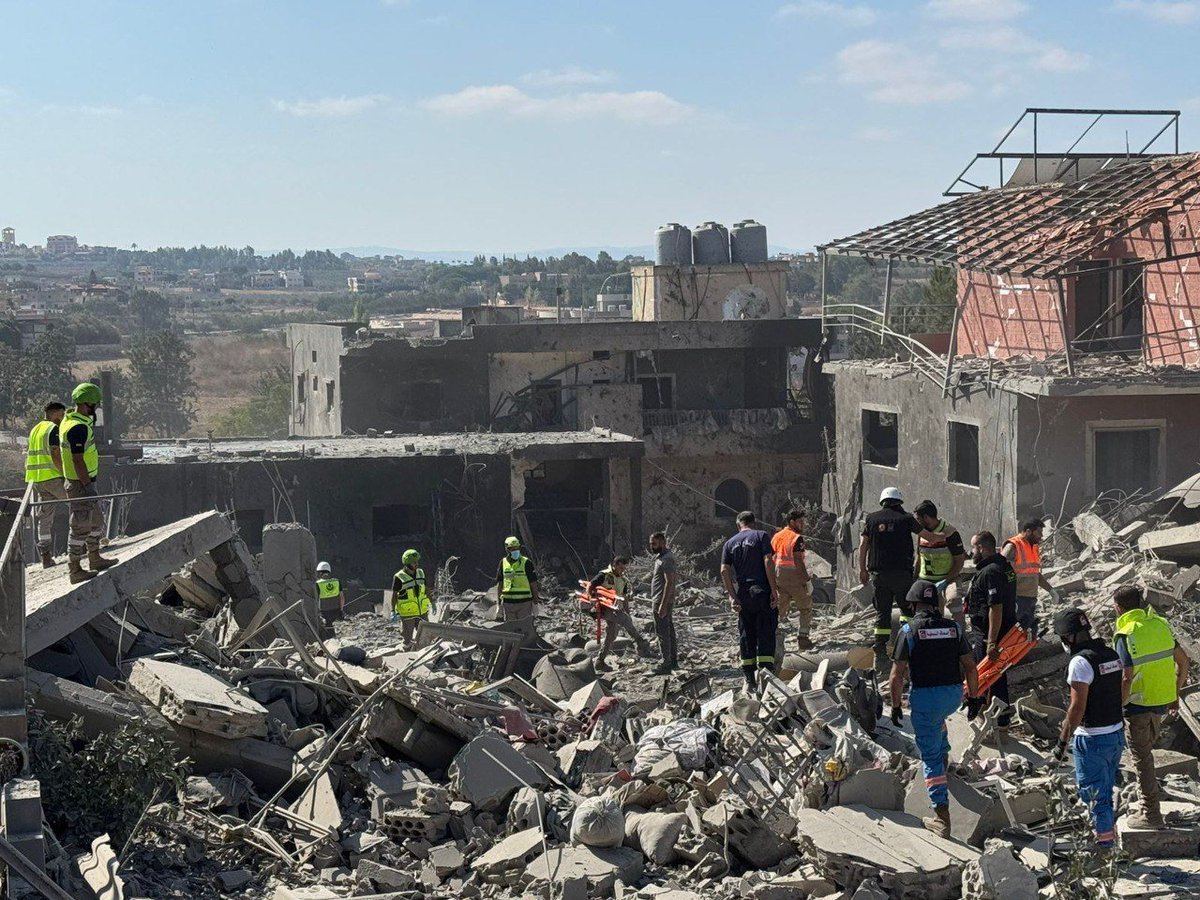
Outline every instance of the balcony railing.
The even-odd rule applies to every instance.
[[[643,427],[646,432],[667,428],[685,428],[690,429],[713,428],[725,429],[740,433],[751,433],[762,434],[782,431],[791,426],[805,420],[800,411],[792,407],[780,407],[725,409],[667,409],[642,411]]]

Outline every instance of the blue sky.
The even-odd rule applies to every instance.
[[[1182,147],[1191,150],[1200,109],[1200,84],[1191,66],[1200,29],[1200,3],[1171,0],[1005,0],[642,2],[394,0],[273,0],[0,2],[0,224],[16,226],[21,241],[40,244],[49,233],[75,233],[85,243],[150,246],[225,243],[267,249],[379,245],[408,248],[514,251],[543,247],[648,244],[657,224],[755,218],[768,226],[772,244],[801,248],[931,205],[975,151],[986,150],[1026,105],[1183,108]]]

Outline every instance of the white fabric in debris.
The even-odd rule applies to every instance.
[[[572,844],[596,847],[618,847],[623,843],[625,830],[624,825],[624,815],[618,803],[611,796],[606,795],[586,799],[580,802],[576,809],[571,823],[570,838]]]
[[[693,719],[680,719],[673,722],[648,729],[638,740],[633,769],[635,775],[645,774],[669,752],[675,752],[684,770],[703,770],[714,757],[718,733],[700,721]]]

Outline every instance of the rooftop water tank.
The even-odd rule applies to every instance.
[[[730,234],[730,255],[733,263],[765,263],[768,259],[767,228],[753,220],[745,220],[734,225]]]
[[[657,229],[655,233],[655,264],[661,266],[670,265],[687,266],[692,264],[692,237],[690,229],[677,223],[670,223]]]
[[[721,265],[730,263],[730,248],[728,231],[724,226],[714,222],[705,222],[694,229],[692,233],[693,259],[695,265]]]

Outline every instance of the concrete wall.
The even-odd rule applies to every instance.
[[[342,399],[344,386],[341,381],[341,357],[344,331],[341,326],[323,325],[290,324],[286,330],[291,359],[292,382],[290,390],[292,396],[289,434],[303,437],[333,436],[342,434]]]
[[[650,265],[636,266],[631,269],[633,316],[635,321],[782,319],[786,311],[786,280],[789,264],[785,262],[678,267]]]
[[[611,382],[625,381],[624,353],[615,353],[607,359],[595,360],[591,351],[493,353],[488,356],[488,374],[487,378],[489,411],[499,410],[502,415],[507,409],[505,398],[527,388],[533,381],[556,380],[563,384],[562,401],[565,409],[572,395],[571,387],[577,385],[589,385],[596,379],[606,379]],[[614,427],[606,422],[600,422],[600,427]],[[574,428],[573,422],[569,421],[563,424]],[[573,411],[569,417],[572,421],[575,417]]]
[[[643,429],[642,414],[642,389],[639,384],[599,384],[580,387],[574,390],[576,427],[580,429],[588,429],[593,427],[608,428],[620,433],[636,436],[641,435]]]

